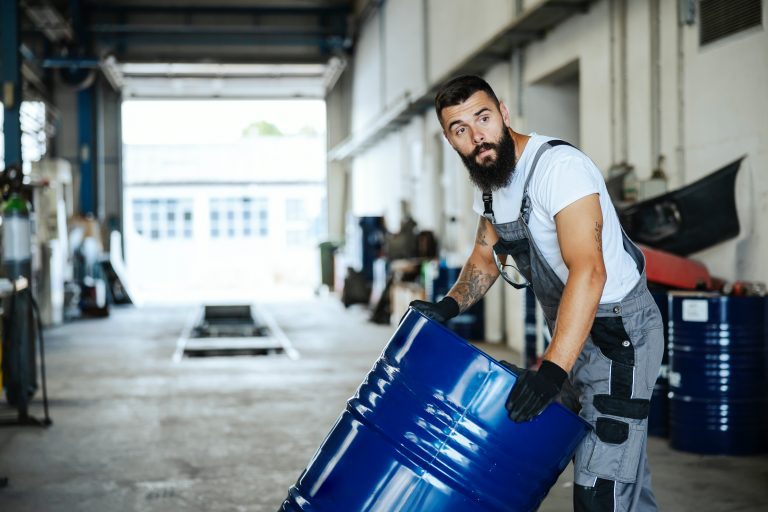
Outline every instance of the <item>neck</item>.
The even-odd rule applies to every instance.
[[[515,160],[519,161],[520,158],[530,137],[516,132],[510,128],[508,129],[515,145]]]

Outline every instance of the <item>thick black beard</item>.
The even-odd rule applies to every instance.
[[[486,142],[478,145],[470,155],[459,154],[469,173],[470,180],[480,191],[494,191],[506,187],[511,181],[516,166],[515,151],[515,144],[507,128],[503,127],[501,135],[497,143]],[[496,154],[495,161],[486,156],[483,163],[477,163],[477,154],[492,148]]]

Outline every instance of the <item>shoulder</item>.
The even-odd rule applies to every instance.
[[[602,174],[592,160],[579,150],[571,146],[561,145],[552,148],[542,155],[531,181],[541,182],[548,182],[554,179],[569,181],[573,179],[580,180],[586,179],[593,180],[597,179],[602,180]]]
[[[593,162],[579,150],[569,146],[558,146],[549,150],[543,155],[531,180],[530,191],[533,200],[539,203],[547,214],[551,218],[564,207],[578,199],[587,195],[600,192],[600,184],[603,180],[602,174]]]

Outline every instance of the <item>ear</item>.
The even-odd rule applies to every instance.
[[[510,115],[508,110],[506,106],[503,102],[500,102],[500,107],[499,107],[501,112],[503,121],[505,125],[506,126],[510,128],[511,128],[510,123]]]

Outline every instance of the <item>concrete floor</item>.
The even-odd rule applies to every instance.
[[[193,309],[189,308],[118,309],[108,319],[79,321],[47,331],[47,346],[50,402],[54,426],[49,429],[11,427],[0,429],[0,475],[9,477],[9,487],[0,490],[0,511],[275,511],[388,339],[394,328],[367,323],[367,313],[359,309],[346,310],[331,298],[265,305],[302,355],[298,361],[279,356],[171,361],[177,338]],[[651,439],[649,449],[657,496],[663,511],[768,511],[768,456],[743,458],[698,456],[671,451],[664,440]],[[570,509],[570,477],[567,469],[540,509],[561,512]],[[494,356],[515,358],[501,346],[482,346]]]

